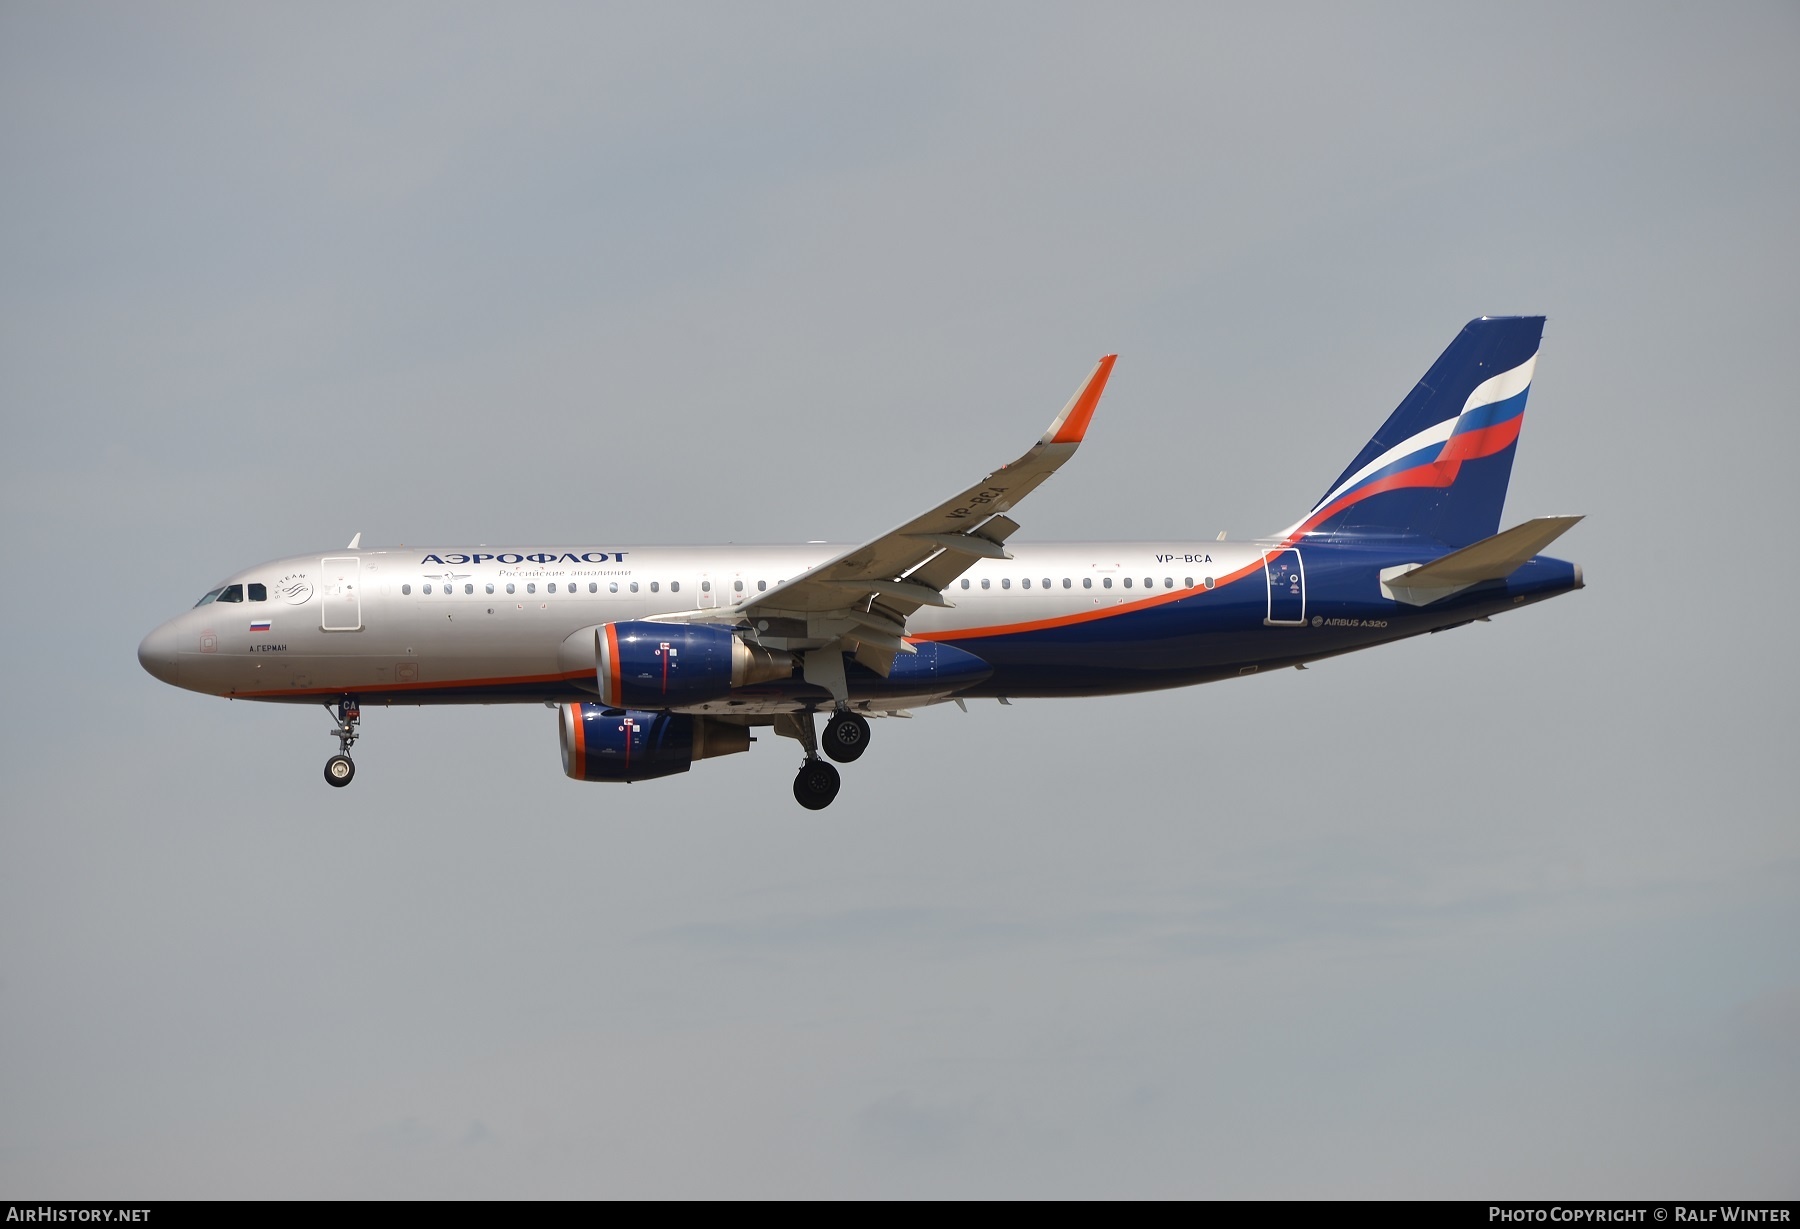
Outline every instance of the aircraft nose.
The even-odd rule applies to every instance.
[[[176,684],[178,671],[176,630],[170,625],[165,623],[146,636],[140,644],[138,651],[138,658],[143,668],[154,677],[169,684]]]

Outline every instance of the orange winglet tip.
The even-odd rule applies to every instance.
[[[1081,442],[1107,383],[1117,357],[1115,353],[1100,359],[1093,371],[1065,408],[1048,433],[1045,442],[1076,444]]]

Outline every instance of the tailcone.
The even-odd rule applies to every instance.
[[[1506,580],[1506,590],[1516,598],[1542,599],[1584,588],[1584,581],[1581,567],[1571,562],[1540,555],[1518,569]]]

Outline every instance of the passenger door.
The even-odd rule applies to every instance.
[[[1268,591],[1268,602],[1265,623],[1272,626],[1296,626],[1305,624],[1305,588],[1303,567],[1299,550],[1291,548],[1263,552]]]
[[[361,630],[360,557],[326,557],[321,560],[321,629],[328,632]]]

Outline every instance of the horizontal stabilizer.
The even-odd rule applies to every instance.
[[[1579,515],[1536,518],[1422,565],[1410,564],[1380,570],[1382,592],[1393,600],[1412,605],[1425,605],[1484,581],[1504,580],[1582,519]]]

